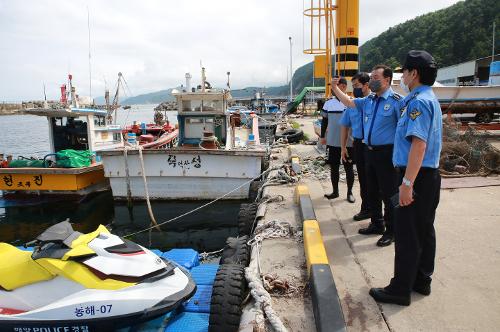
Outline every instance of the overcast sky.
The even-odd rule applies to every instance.
[[[216,0],[212,1],[120,0],[99,1],[95,0],[0,0],[0,101],[13,101],[43,98],[43,84],[45,83],[49,100],[59,98],[59,86],[65,82],[68,72],[72,72],[79,94],[89,95],[89,83],[87,7],[90,13],[90,25],[92,76],[92,96],[104,95],[105,81],[110,89],[114,87],[118,72],[122,71],[133,95],[165,89],[183,84],[185,72],[190,72],[196,84],[200,81],[200,59],[207,70],[208,81],[217,86],[224,86],[230,70],[231,88],[242,88],[248,86],[272,86],[286,84],[289,65],[289,35],[293,41],[293,69],[313,60],[312,56],[303,54],[303,0]],[[360,45],[394,25],[423,14],[455,4],[458,0],[360,0]]]

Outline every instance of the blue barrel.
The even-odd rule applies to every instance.
[[[136,135],[135,133],[127,133],[127,139],[128,143],[132,144],[133,145],[137,144]]]
[[[490,64],[490,74],[489,85],[500,85],[500,61],[495,61]]]

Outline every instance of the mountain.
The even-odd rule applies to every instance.
[[[124,101],[119,104],[123,105],[146,104],[158,104],[165,101],[174,101],[175,99],[171,94],[172,89],[162,90],[155,92],[143,94],[125,99]]]
[[[435,57],[439,67],[444,67],[482,57],[491,56],[491,46],[492,24],[495,19],[498,32],[500,28],[500,0],[465,0],[457,3],[447,8],[423,15],[390,28],[378,36],[361,45],[359,49],[360,57],[360,70],[369,72],[373,66],[380,63],[384,63],[394,68],[401,66],[408,51],[412,49],[425,49]],[[289,85],[284,85],[273,87],[250,87],[230,91],[233,97],[238,98],[252,97],[256,91],[265,91],[267,96],[285,96],[289,94]],[[296,69],[293,75],[293,92],[297,95],[305,86],[313,86],[313,61]],[[158,103],[173,100],[169,89],[142,95],[126,99],[120,104]],[[314,79],[314,86],[324,86],[324,79]],[[495,44],[500,44],[499,37]]]
[[[173,89],[167,89],[145,94],[143,94],[121,100],[120,103],[122,105],[148,104],[159,104],[165,101],[172,101],[176,99],[170,94]],[[94,98],[94,100],[97,105],[105,105],[105,100],[104,96]],[[113,96],[110,97],[112,100]]]
[[[283,86],[271,87],[247,87],[243,89],[239,89],[231,90],[231,94],[233,98],[249,98],[253,97],[256,92],[260,92],[264,91],[267,96],[283,96],[289,94],[289,86],[284,84]]]
[[[496,27],[500,26],[500,0],[468,0],[459,2],[447,8],[423,15],[390,28],[378,36],[364,43],[360,48],[360,62],[362,71],[370,71],[373,66],[380,63],[384,63],[394,67],[401,66],[408,51],[412,49],[425,49],[433,55],[437,62],[439,67],[444,67],[482,57],[491,55],[492,22],[496,20]]]

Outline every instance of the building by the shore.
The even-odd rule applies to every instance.
[[[458,64],[451,66],[438,69],[437,78],[436,80],[440,83],[447,86],[468,85],[488,85],[490,74],[490,64],[495,61],[500,61],[500,54],[495,54],[493,61],[491,56],[485,57]]]

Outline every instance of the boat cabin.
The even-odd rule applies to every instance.
[[[48,118],[50,153],[55,153],[59,151],[67,149],[82,150],[89,150],[93,152],[120,147],[123,147],[123,138],[119,125],[110,125],[106,123],[106,116],[107,112],[105,110],[81,108],[70,108],[66,109],[34,109],[26,110],[25,113],[31,115],[44,116]]]
[[[177,106],[179,130],[179,146],[189,146],[198,147],[202,139],[207,133],[211,133],[217,138],[217,142],[223,145],[226,145],[226,140],[228,125],[226,117],[226,110],[228,106],[228,101],[231,97],[228,91],[211,89],[204,91],[185,92],[175,91],[171,92],[176,98],[177,102]]]

